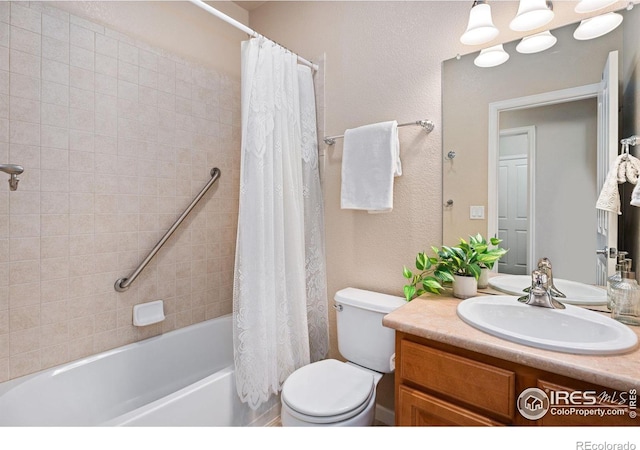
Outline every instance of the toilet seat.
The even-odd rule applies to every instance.
[[[375,387],[374,376],[367,371],[333,359],[329,359],[307,365],[297,370],[286,379],[282,391],[282,403],[291,415],[302,421],[313,423],[333,423],[347,420],[357,415],[367,408],[375,394]]]

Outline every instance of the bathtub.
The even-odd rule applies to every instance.
[[[279,416],[279,400],[274,398],[255,412],[239,401],[236,391],[233,366],[232,331],[231,315],[227,315],[177,330],[83,359],[0,384],[0,426],[262,426]]]

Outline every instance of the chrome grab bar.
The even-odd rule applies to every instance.
[[[169,238],[204,195],[217,180],[221,176],[221,171],[217,168],[213,168],[210,173],[212,178],[207,183],[182,214],[174,223],[156,245],[132,274],[128,277],[121,278],[116,281],[114,287],[116,291],[123,292],[127,290]]]

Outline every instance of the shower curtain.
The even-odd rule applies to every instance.
[[[325,357],[328,351],[328,332],[322,195],[319,182],[315,106],[312,75],[308,67],[298,66],[296,56],[265,38],[255,38],[242,43],[242,144],[239,213],[234,280],[233,317],[234,356],[237,392],[243,402],[255,410],[273,394],[277,394],[288,375],[301,366]]]

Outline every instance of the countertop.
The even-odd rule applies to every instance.
[[[626,354],[602,356],[576,355],[539,349],[511,342],[488,334],[465,323],[457,316],[456,307],[461,300],[448,296],[431,296],[427,295],[413,300],[388,314],[383,319],[383,325],[396,330],[450,345],[580,380],[623,391],[640,387],[640,347]],[[640,337],[640,327],[631,326],[630,328]]]

